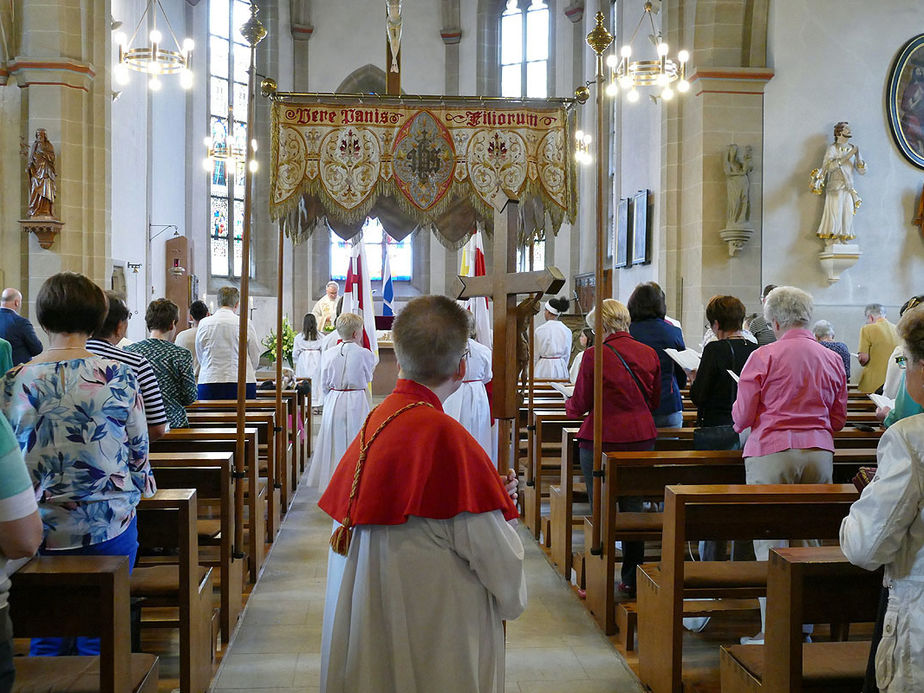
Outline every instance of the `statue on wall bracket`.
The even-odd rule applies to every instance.
[[[862,202],[854,186],[854,172],[864,176],[867,167],[857,146],[849,141],[853,135],[846,120],[834,125],[834,142],[827,148],[821,167],[812,171],[810,178],[810,190],[817,195],[826,194],[821,221],[815,235],[825,241],[825,248],[818,256],[829,283],[837,282],[841,273],[855,264],[861,255],[859,245],[851,242],[856,238],[853,229],[854,217]]]
[[[56,236],[64,225],[54,214],[53,209],[57,194],[56,169],[56,158],[54,148],[49,140],[45,129],[40,128],[35,131],[35,138],[28,156],[26,171],[29,177],[29,195],[27,217],[19,222],[25,232],[30,232],[35,234],[40,246],[45,249],[50,248]]]
[[[755,231],[751,222],[750,180],[748,175],[753,171],[752,146],[741,147],[735,143],[727,146],[723,167],[726,176],[727,196],[726,226],[720,233],[721,238],[729,245],[729,256],[733,256],[745,246]]]

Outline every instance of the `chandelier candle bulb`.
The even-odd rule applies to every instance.
[[[669,45],[663,42],[659,42],[657,48],[657,52],[659,56],[663,57],[667,56],[669,51]]]
[[[621,49],[620,53],[622,57],[626,59],[630,58],[632,54],[632,50],[630,45],[624,45]]]
[[[681,79],[677,85],[677,91],[681,93],[685,93],[689,91],[690,87],[690,83],[685,79]]]
[[[627,96],[627,100],[633,103],[637,102],[639,99],[639,94],[638,90],[633,87],[632,89],[628,91]]]
[[[252,173],[256,173],[258,169],[258,164],[257,160],[253,159],[249,161],[249,168]]]
[[[151,90],[152,91],[156,92],[160,90],[162,85],[158,77],[155,75],[150,78],[148,85]]]
[[[162,35],[160,31],[154,28],[149,34],[149,38],[152,43],[157,44],[162,41]]]
[[[681,64],[686,63],[689,59],[690,55],[687,50],[681,50],[678,54],[678,59]]]

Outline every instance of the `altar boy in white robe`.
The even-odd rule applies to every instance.
[[[557,297],[549,300],[544,307],[545,322],[535,328],[534,338],[535,350],[535,361],[534,378],[539,379],[570,380],[568,364],[572,348],[573,337],[570,329],[560,322],[559,316],[570,308],[569,299],[562,297]]]
[[[321,653],[321,692],[332,693],[501,693],[504,689],[504,620],[516,618],[526,607],[526,591],[522,545],[513,525],[518,514],[511,500],[516,486],[515,478],[502,479],[484,451],[460,424],[442,411],[442,404],[464,380],[468,328],[464,310],[443,296],[424,296],[409,302],[393,323],[393,336],[400,372],[394,392],[372,412],[343,458],[318,505],[335,520],[330,553]]]
[[[497,446],[493,444],[491,413],[486,387],[492,380],[492,353],[491,349],[475,340],[475,323],[473,313],[467,312],[469,327],[469,336],[465,358],[466,374],[461,386],[443,402],[443,411],[459,422],[475,439],[480,444],[492,461],[496,461]]]
[[[338,343],[322,353],[319,369],[318,384],[323,395],[323,414],[307,480],[309,486],[316,486],[323,492],[343,454],[356,435],[370,408],[368,386],[371,381],[375,364],[375,354],[362,346],[363,322],[361,316],[353,313],[343,313],[336,319],[336,329],[339,336]]]

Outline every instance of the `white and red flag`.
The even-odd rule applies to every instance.
[[[342,313],[351,312],[361,315],[363,319],[364,327],[362,346],[371,350],[378,361],[378,356],[373,299],[368,265],[366,258],[362,231],[353,239],[351,257],[347,275],[342,308]]]

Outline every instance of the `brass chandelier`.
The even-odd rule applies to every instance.
[[[669,45],[663,41],[660,29],[656,28],[653,17],[654,12],[651,0],[644,3],[644,12],[628,42],[621,47],[619,55],[611,54],[606,58],[606,64],[609,69],[610,78],[605,90],[608,96],[617,96],[621,89],[629,102],[638,102],[640,94],[639,87],[653,87],[660,90],[660,97],[667,102],[675,95],[673,86],[676,82],[676,91],[682,93],[689,91],[690,85],[686,78],[686,65],[690,58],[689,51],[680,50],[675,59],[669,57]],[[652,59],[632,60],[634,43],[639,31],[646,18],[651,28],[649,38],[654,45],[656,57]]]
[[[158,91],[161,87],[160,75],[179,73],[181,86],[185,89],[192,88],[193,76],[189,66],[190,55],[194,48],[194,41],[190,38],[186,38],[180,43],[159,0],[149,0],[132,35],[128,37],[122,32],[117,33],[114,38],[118,46],[118,62],[113,71],[113,76],[118,84],[128,84],[130,70],[149,74],[148,85],[152,91]],[[150,17],[151,29],[148,35],[149,43],[138,46],[133,46],[146,17]],[[157,10],[159,10],[171,40],[165,43],[163,34],[157,27]]]

